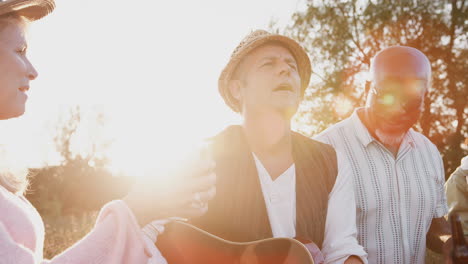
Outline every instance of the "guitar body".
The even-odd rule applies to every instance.
[[[171,222],[166,226],[163,234],[158,236],[156,245],[168,262],[168,264],[313,264],[314,262],[311,255],[305,246],[301,243],[293,239],[285,238],[273,238],[244,243],[238,243],[225,240],[186,223],[182,222]]]

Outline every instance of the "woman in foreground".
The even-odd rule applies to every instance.
[[[169,187],[158,187],[157,183],[144,183],[134,186],[133,190],[122,200],[111,201],[101,209],[94,228],[86,237],[50,261],[43,260],[44,224],[39,214],[23,195],[27,185],[26,173],[15,173],[7,169],[0,170],[0,264],[75,263],[130,263],[134,264],[145,263],[159,263],[159,253],[154,244],[144,237],[141,227],[155,219],[160,219],[174,215],[188,217],[198,216],[206,212],[206,201],[214,195],[213,163],[207,160],[205,164],[197,163],[178,173],[179,178],[186,179]],[[25,37],[25,30],[29,22],[42,18],[55,8],[54,0],[0,0],[0,121],[20,116],[24,113],[30,82],[39,75],[26,56],[27,44]],[[197,197],[198,205],[193,207],[193,197]]]

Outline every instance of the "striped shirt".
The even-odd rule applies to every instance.
[[[316,139],[329,144],[345,155],[352,167],[356,202],[358,240],[367,252],[369,263],[425,263],[426,234],[431,224],[432,219],[444,216],[448,211],[444,189],[444,172],[442,160],[436,147],[423,135],[410,129],[405,136],[396,157],[379,142],[372,137],[355,111],[350,117],[334,125],[318,135]]]

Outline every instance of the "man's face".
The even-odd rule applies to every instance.
[[[5,26],[0,32],[0,119],[6,119],[16,117],[22,115],[25,110],[25,105],[27,98],[26,92],[29,90],[29,82],[37,77],[37,73],[27,58],[26,53],[27,44],[24,35],[24,28],[18,23],[13,23]]]
[[[251,112],[278,111],[291,117],[296,111],[301,99],[301,86],[297,63],[289,50],[279,45],[267,44],[254,50],[246,57],[242,63],[241,79],[240,84],[239,99],[243,114]]]
[[[383,61],[375,68],[373,86],[368,99],[368,105],[371,116],[371,120],[375,128],[377,136],[388,138],[401,138],[419,119],[424,103],[424,96],[429,82],[427,68],[424,63],[415,58],[410,58],[406,61],[400,61],[400,63]]]

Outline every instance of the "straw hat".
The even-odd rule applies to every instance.
[[[237,100],[230,93],[228,86],[231,79],[232,75],[240,61],[250,52],[256,48],[270,42],[278,42],[287,47],[294,57],[298,66],[298,69],[301,80],[302,96],[309,83],[311,72],[311,66],[309,58],[304,49],[294,40],[285,36],[270,33],[264,30],[256,30],[245,37],[236,48],[231,55],[231,57],[228,63],[223,70],[218,80],[218,89],[225,102],[230,108],[236,112],[239,112]]]
[[[54,0],[0,0],[0,16],[7,14],[13,13],[17,13],[17,14],[25,17],[32,21],[37,20],[47,15],[52,12],[55,7]]]

